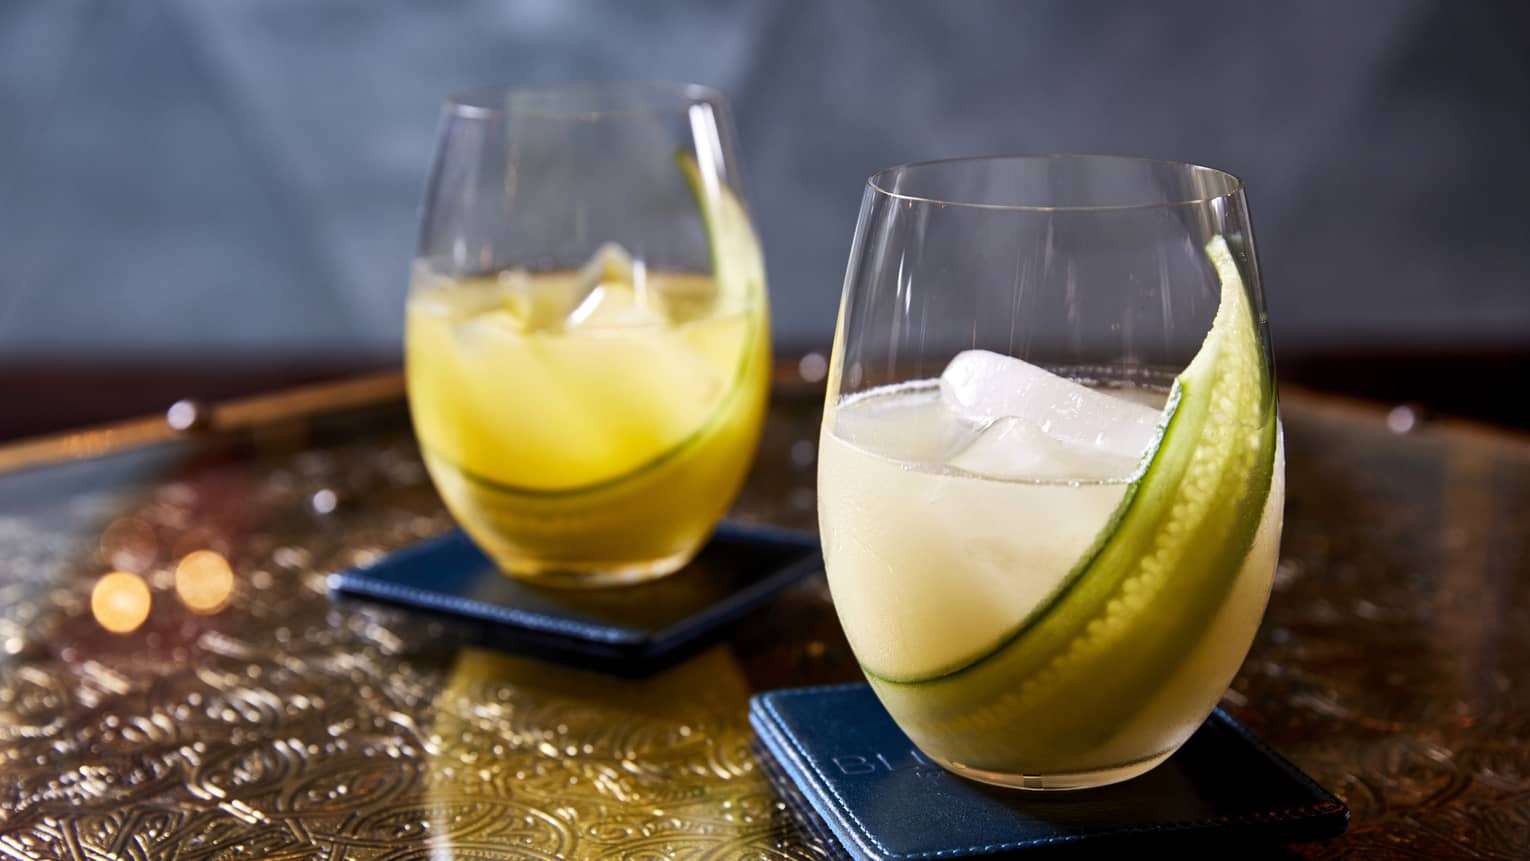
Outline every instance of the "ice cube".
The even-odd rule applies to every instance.
[[[639,300],[630,285],[619,283],[603,283],[596,286],[568,316],[563,324],[570,331],[612,330],[663,326],[667,320],[660,311]]]
[[[968,444],[947,461],[949,465],[984,477],[1013,480],[1110,481],[1129,477],[1138,463],[1136,458],[1074,445],[1046,434],[1034,422],[1018,417],[1009,416],[994,420]]]
[[[564,327],[569,330],[615,329],[664,325],[667,318],[659,304],[649,301],[645,266],[618,243],[605,243],[579,271],[562,318]]]
[[[508,269],[500,272],[495,282],[495,291],[500,307],[511,316],[517,328],[528,331],[537,331],[561,326],[561,298],[548,294],[558,292],[545,284],[539,284],[523,269]]]
[[[635,264],[633,256],[620,243],[608,242],[600,246],[583,267],[579,271],[580,296],[586,295],[601,284],[619,283],[636,286],[634,277],[641,272],[641,264]]]
[[[1105,456],[1137,463],[1154,438],[1161,412],[1141,404],[1091,389],[1019,359],[983,350],[968,350],[953,358],[940,379],[941,398],[946,407],[968,421],[987,428],[978,439],[992,446],[1009,439],[1028,445],[1043,446],[1031,433],[998,427],[1000,419],[1013,418],[1053,441],[1066,444],[1091,457]],[[1016,457],[1030,455],[1016,450]]]
[[[937,392],[908,392],[891,395],[882,391],[882,397],[860,398],[834,412],[833,434],[860,448],[891,459],[915,463],[943,463],[955,452],[964,448],[975,439],[978,428],[944,407]]]
[[[498,274],[493,293],[501,307],[513,317],[519,329],[529,332],[558,332],[612,317],[601,309],[608,305],[618,306],[631,303],[613,302],[602,292],[614,287],[630,295],[643,280],[643,269],[621,245],[607,242],[599,248],[583,266],[572,272],[531,273],[521,268],[505,269]]]

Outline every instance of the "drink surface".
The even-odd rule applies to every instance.
[[[684,555],[701,541],[734,498],[758,438],[768,382],[769,339],[762,292],[721,297],[709,275],[643,271],[619,250],[606,249],[581,271],[538,274],[511,272],[471,279],[417,278],[406,313],[406,366],[413,420],[433,478],[459,522],[506,568],[522,571],[620,570]]]

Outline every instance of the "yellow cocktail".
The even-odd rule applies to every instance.
[[[753,455],[763,418],[769,378],[769,336],[763,285],[725,301],[711,276],[648,272],[637,278],[618,252],[608,252],[593,287],[580,273],[499,276],[469,281],[424,282],[416,286],[406,313],[407,372],[415,425],[430,473],[450,509],[477,542],[509,572],[582,582],[640,579],[674,570],[690,558],[733,500]]]
[[[406,314],[406,377],[415,430],[427,467],[447,507],[474,540],[508,574],[551,585],[596,586],[636,582],[677,570],[693,557],[729,507],[743,482],[760,434],[769,386],[770,338],[764,269],[759,244],[741,198],[726,102],[718,92],[688,83],[630,82],[556,84],[458,94],[447,101],[421,212],[421,232]]]

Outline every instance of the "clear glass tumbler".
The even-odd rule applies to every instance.
[[[910,164],[877,173],[868,183],[850,256],[830,370],[819,467],[820,523],[833,601],[858,661],[887,710],[923,752],[954,772],[989,783],[1034,789],[1087,787],[1125,780],[1168,758],[1211,712],[1244,659],[1265,607],[1277,558],[1284,494],[1283,452],[1263,301],[1242,184],[1228,173],[1186,164],[1113,157],[1023,156]]]
[[[686,83],[567,84],[471,93],[447,101],[425,200],[406,322],[406,377],[413,421],[429,472],[452,514],[507,574],[557,586],[600,586],[635,582],[675,571],[693,556],[733,501],[753,456],[764,415],[771,361],[767,298],[762,256],[742,196],[727,105],[718,92]]]

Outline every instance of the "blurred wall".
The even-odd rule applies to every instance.
[[[873,2],[704,2],[268,0],[2,0],[0,21],[0,353],[259,352],[397,352],[416,207],[442,95],[486,82],[618,78],[692,79],[722,88],[733,100],[749,192],[765,242],[779,338],[785,347],[827,346],[864,176],[894,162],[969,154],[1032,151],[1113,152],[1197,161],[1247,178],[1279,352],[1480,349],[1523,351],[1530,343],[1530,4],[1414,0],[1258,2]]]

